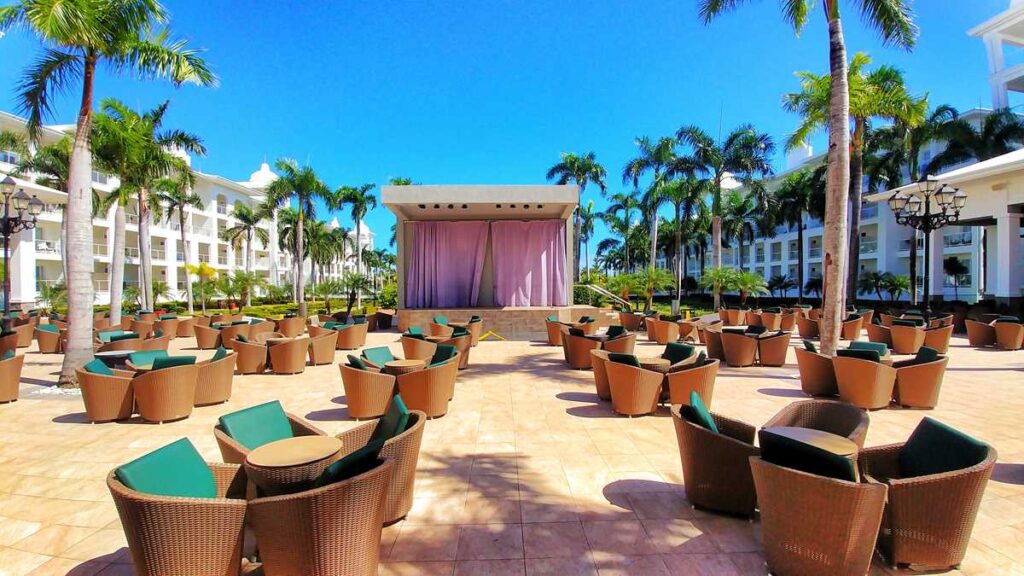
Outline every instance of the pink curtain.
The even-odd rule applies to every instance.
[[[489,224],[484,221],[469,221],[451,222],[413,222],[413,243],[408,277],[406,281],[405,306],[409,308],[477,307]]]
[[[495,289],[495,303],[500,306],[566,306],[566,251],[564,222],[559,220],[536,220],[532,221],[496,221],[491,224],[493,269]]]

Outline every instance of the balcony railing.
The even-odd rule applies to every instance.
[[[180,252],[176,252],[176,261],[179,262],[184,262],[185,260],[184,255],[183,253],[179,251]]]
[[[820,259],[822,256],[822,247],[811,247],[808,251],[808,258],[815,259]]]
[[[218,264],[223,266],[227,266],[228,264],[228,259],[226,255],[219,255],[218,258]]]
[[[36,240],[35,244],[36,252],[42,254],[60,255],[62,252],[61,242],[59,241]]]
[[[777,251],[772,251],[771,256],[772,261],[781,261],[782,259],[782,254],[781,250]]]
[[[968,274],[960,277],[958,283],[954,283],[952,278],[948,276],[944,277],[943,286],[949,288],[957,287],[961,288],[973,286],[973,282],[972,275]]]
[[[97,292],[109,292],[109,279],[100,279],[98,280],[94,280],[94,290]]]
[[[943,238],[943,243],[945,247],[970,245],[974,239],[971,231],[957,233],[945,234]]]
[[[225,215],[228,213],[228,209],[227,205],[217,205],[217,213],[220,214]]]
[[[209,255],[207,254],[199,254],[198,258],[199,262],[204,263],[210,263],[211,259]]]
[[[900,241],[899,247],[900,251],[909,251],[911,246],[911,242],[912,240],[908,238]],[[917,238],[917,246],[918,250],[923,249],[923,238]]]
[[[126,260],[136,260],[140,258],[140,253],[138,248],[134,247],[125,247],[125,254]]]
[[[860,243],[860,252],[863,254],[872,254],[877,253],[878,243],[877,239],[873,238],[871,239],[862,239]]]
[[[151,254],[153,259],[162,261],[166,259],[166,254],[165,250],[155,249],[156,250],[151,250]]]
[[[93,243],[93,252],[94,256],[100,256],[105,257],[109,256],[109,246],[105,243]]]
[[[861,209],[861,219],[867,219],[877,217],[878,213],[878,203],[873,203],[869,205],[863,205]]]
[[[125,215],[126,221],[126,223],[130,224],[134,224],[137,225],[139,221],[139,218],[137,214],[133,214],[129,213]]]

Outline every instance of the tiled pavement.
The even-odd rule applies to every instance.
[[[406,520],[383,530],[381,575],[471,575],[764,574],[758,523],[694,511],[686,501],[673,429],[666,409],[653,416],[630,419],[613,414],[608,404],[597,402],[590,373],[567,370],[560,349],[529,342],[484,342],[472,350],[470,368],[459,375],[455,397],[447,416],[427,423],[417,481],[415,506]],[[80,398],[37,394],[53,378],[61,357],[38,355],[28,348],[21,401],[0,407],[0,575],[131,575],[124,535],[103,479],[112,467],[185,435],[211,460],[220,461],[211,428],[220,414],[273,399],[332,433],[352,426],[336,366],[309,367],[302,376],[236,376],[230,403],[197,409],[188,420],[160,425],[132,423],[86,424]],[[972,349],[956,337],[938,409],[931,411],[887,410],[872,412],[868,446],[904,440],[922,416],[931,415],[995,445],[1001,456],[975,528],[971,549],[959,574],[1024,574],[1024,353]],[[723,369],[715,387],[714,410],[758,425],[801,394],[793,365],[782,368]],[[390,344],[400,354],[395,333],[370,333],[368,345]],[[637,353],[659,354],[661,347],[641,341]],[[172,351],[194,343],[190,339],[174,341]],[[874,573],[886,575],[890,571],[877,561]]]

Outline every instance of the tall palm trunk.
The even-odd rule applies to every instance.
[[[61,245],[61,254],[66,256],[67,245],[68,247],[67,228],[67,220],[66,203],[62,210],[60,228],[59,232]],[[61,262],[63,277],[66,285],[68,278],[67,258],[62,258]],[[93,248],[90,244],[90,250]]]
[[[797,228],[798,236],[798,303],[802,305],[802,299],[804,295],[804,231],[803,214],[801,213],[800,221]]]
[[[179,209],[179,225],[183,250],[183,264],[184,262],[186,292],[188,311],[188,315],[194,315],[193,293],[191,279],[191,274],[188,268],[190,264],[190,245],[187,239],[186,228],[186,215],[183,209]]]
[[[121,202],[117,201],[115,210],[114,225],[113,252],[111,256],[109,293],[110,297],[110,321],[112,326],[120,323],[122,312],[122,303],[124,282],[126,221],[125,208]]]
[[[153,312],[156,308],[153,296],[153,273],[151,247],[152,248],[150,225],[150,209],[148,199],[148,189],[140,188],[138,196],[139,215],[138,232],[141,263],[140,272],[140,293],[143,297],[143,308]]]
[[[91,211],[91,184],[92,162],[89,140],[92,123],[92,105],[93,85],[96,63],[96,55],[91,53],[86,56],[83,72],[83,90],[69,166],[69,174],[67,206],[67,224],[68,245],[65,254],[68,267],[67,287],[69,324],[67,344],[58,382],[59,386],[73,384],[75,380],[75,369],[85,364],[92,356],[92,314],[94,301],[92,280],[94,261],[91,249],[92,232]]]
[[[850,230],[848,252],[849,253],[846,289],[846,299],[850,302],[856,302],[859,272],[861,212],[863,185],[863,151],[865,127],[864,121],[858,118],[854,120],[855,127],[852,139],[850,167]]]
[[[918,305],[917,290],[917,260],[918,256],[917,243],[917,231],[913,229],[910,243],[909,260],[910,290],[910,300],[912,305]]]
[[[847,60],[845,43],[837,0],[826,0],[829,31],[831,87],[827,188],[823,246],[824,280],[823,306],[820,335],[822,354],[832,355],[839,339],[844,309],[843,297],[844,293],[843,282],[846,270],[847,204],[850,177],[849,154],[849,104]]]
[[[712,217],[712,259],[713,267],[718,268],[722,267],[722,238],[721,217],[717,215]],[[713,296],[713,309],[718,310],[720,306],[721,300],[720,290],[715,289]]]
[[[303,260],[302,256],[303,252],[304,230],[304,216],[300,205],[297,221],[297,228],[295,232],[297,252],[297,266],[298,272],[295,284],[297,293],[298,315],[304,318],[307,316],[307,308],[304,291],[305,283],[303,272]]]
[[[580,234],[581,220],[580,207],[577,205],[575,212],[575,217],[573,234],[574,238],[574,281],[578,283],[580,276]],[[357,223],[357,232],[359,227],[358,222]],[[357,245],[358,243],[358,236],[357,238]]]
[[[361,242],[361,227],[362,215],[360,214],[356,221],[356,253],[357,263],[356,270],[357,274],[361,274],[363,269],[362,266],[362,256],[363,248]],[[356,306],[359,308],[363,307],[362,306],[361,298],[362,294],[362,289],[357,289],[356,292],[357,297]],[[576,254],[577,269],[576,276],[578,281],[578,253]],[[577,233],[577,250],[579,246],[578,242],[579,238]]]
[[[253,230],[249,230],[247,233],[246,242],[246,256],[245,254],[246,262],[245,269],[247,274],[251,274],[252,270],[254,254],[253,245]],[[248,307],[251,306],[251,294],[252,290],[246,290],[244,306]]]

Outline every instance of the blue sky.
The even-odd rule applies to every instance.
[[[634,137],[672,135],[681,125],[698,124],[713,134],[748,121],[782,141],[797,121],[780,107],[781,94],[796,89],[795,70],[827,71],[826,27],[818,10],[800,39],[781,21],[777,0],[760,0],[707,26],[698,21],[696,0],[654,1],[461,1],[290,3],[210,1],[167,1],[174,32],[204,49],[222,84],[216,89],[201,89],[101,75],[96,86],[97,98],[116,97],[144,109],[171,98],[168,125],[201,134],[210,152],[193,163],[199,169],[244,181],[264,158],[291,157],[314,166],[329,185],[383,183],[393,175],[431,184],[490,183],[511,184],[540,183],[561,152],[594,152],[608,170],[610,190],[620,190],[621,168],[635,152]],[[864,28],[847,4],[846,35],[849,51],[868,51],[876,61],[901,67],[913,91],[964,110],[990,104],[985,53],[982,41],[966,36],[967,29],[1006,8],[1008,0],[923,0],[915,3],[921,36],[914,52],[883,48],[874,33]],[[0,40],[0,109],[16,111],[14,84],[39,50],[34,39],[18,31]],[[392,216],[381,207],[366,219],[385,245]],[[76,96],[59,100],[55,122],[73,122]],[[585,195],[603,204],[595,188]],[[347,215],[338,214],[343,225],[352,225]]]

